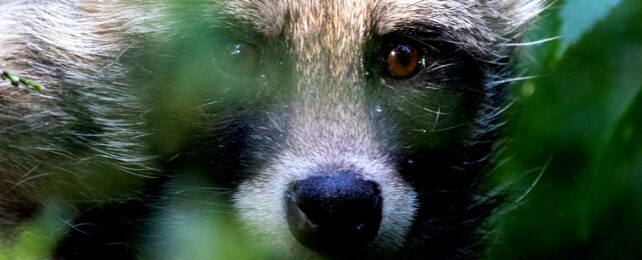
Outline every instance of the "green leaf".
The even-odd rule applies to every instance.
[[[575,28],[564,18],[565,27],[585,34],[572,43],[566,39],[566,46],[571,44],[559,61],[541,66],[540,77],[523,86],[524,98],[517,118],[511,118],[516,128],[509,139],[515,144],[505,150],[511,157],[501,166],[507,174],[525,183],[516,187],[530,187],[545,165],[546,170],[520,207],[510,213],[502,229],[503,240],[492,249],[488,257],[492,259],[551,258],[556,259],[576,258],[583,259],[640,259],[642,248],[636,245],[642,240],[642,132],[642,75],[639,70],[642,66],[642,0],[624,0],[614,8],[607,18],[596,24],[598,12],[607,12],[605,1],[585,8],[602,9],[589,11],[592,15]],[[567,6],[559,10],[568,14],[575,8]],[[548,18],[555,19],[565,17],[561,15]],[[524,190],[514,190],[521,196]],[[545,46],[558,50],[556,45]],[[570,6],[578,2],[567,2]]]
[[[642,112],[642,85],[640,85],[635,99],[628,107],[619,119],[612,132],[610,137],[599,157],[591,177],[591,194],[592,198],[590,198],[592,209],[597,211],[604,210],[611,199],[609,195],[616,194],[621,187],[622,184],[626,184],[631,178],[630,174],[640,174],[636,168],[642,161],[642,120],[638,120]]]

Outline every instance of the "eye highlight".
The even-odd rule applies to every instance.
[[[257,46],[249,43],[231,43],[225,45],[216,52],[215,56],[215,60],[219,69],[229,75],[241,78],[252,78],[258,76],[262,69],[262,64],[263,62],[260,51]]]
[[[388,51],[385,60],[384,73],[392,78],[405,79],[415,75],[423,66],[422,53],[415,46],[408,44],[394,44]]]

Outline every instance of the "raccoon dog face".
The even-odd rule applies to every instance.
[[[283,0],[230,0],[226,1],[200,1],[203,10],[198,19],[207,21],[211,34],[216,36],[210,70],[219,80],[210,83],[222,91],[211,97],[212,111],[204,112],[203,142],[190,146],[188,153],[204,160],[213,174],[238,189],[231,199],[243,225],[262,244],[287,256],[321,255],[334,257],[357,256],[460,256],[476,251],[482,244],[477,229],[496,204],[492,197],[475,195],[483,192],[480,187],[496,135],[512,48],[522,28],[540,10],[537,0]],[[154,27],[140,16],[155,16],[167,10],[145,1],[107,6],[87,0],[77,15],[98,28],[76,44],[51,44],[56,41],[37,28],[46,22],[25,23],[28,36],[40,40],[31,45],[12,44],[13,49],[29,49],[42,64],[25,72],[59,87],[50,94],[61,100],[76,98],[78,107],[61,116],[65,122],[89,121],[98,140],[81,140],[83,145],[95,146],[84,152],[100,151],[122,170],[132,170],[131,164],[141,166],[134,171],[164,167],[150,164],[154,155],[136,148],[140,138],[121,135],[120,127],[133,126],[139,117],[114,115],[127,107],[116,108],[104,89],[116,91],[119,95],[133,91],[103,75],[128,75],[131,71],[119,59],[139,35],[161,38],[164,33],[172,33],[171,25]],[[83,61],[84,53],[72,48],[90,48],[105,53]],[[96,70],[82,71],[72,63],[97,63]],[[133,93],[126,98],[140,107],[146,97]],[[71,82],[79,86],[98,86],[79,93],[65,85]],[[68,130],[69,135],[88,137],[81,130]],[[50,68],[67,60],[61,73]],[[122,145],[132,142],[128,149],[116,149],[108,145]],[[101,12],[119,12],[116,16],[100,16]],[[69,9],[71,4],[64,1],[53,1]],[[35,71],[43,66],[48,74]],[[0,52],[4,59],[13,54]],[[102,40],[116,35],[121,39]]]
[[[458,250],[473,250],[477,245],[475,231],[495,203],[492,198],[475,197],[495,136],[495,117],[499,114],[505,84],[499,83],[505,74],[511,50],[507,46],[516,36],[516,30],[536,12],[538,3],[531,1],[234,1],[217,6],[224,16],[233,17],[270,44],[238,43],[233,53],[244,65],[243,48],[272,55],[261,59],[263,68],[286,67],[288,80],[268,87],[285,91],[263,115],[263,123],[253,128],[249,143],[261,143],[270,147],[257,149],[252,177],[242,182],[234,199],[243,222],[269,245],[291,253],[311,250],[332,256],[356,254],[388,254],[403,251],[416,253],[423,251],[433,254],[456,255]],[[288,57],[278,62],[269,57]]]

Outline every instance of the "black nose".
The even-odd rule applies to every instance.
[[[290,231],[299,242],[309,248],[326,255],[340,255],[360,251],[376,237],[382,217],[382,199],[379,188],[375,182],[361,179],[351,172],[343,172],[339,174],[326,176],[316,176],[291,183],[286,193],[287,217]]]

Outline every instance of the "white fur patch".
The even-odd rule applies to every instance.
[[[375,158],[366,155],[346,154],[339,160],[328,160],[322,157],[302,157],[290,151],[283,151],[268,166],[261,170],[258,177],[241,185],[235,202],[243,220],[247,223],[249,228],[258,233],[257,238],[262,238],[272,248],[278,248],[285,249],[298,247],[288,228],[286,217],[285,192],[289,183],[313,176],[318,168],[325,165],[344,165],[359,172],[366,179],[374,181],[379,184],[383,200],[382,220],[378,236],[373,243],[374,247],[381,250],[395,249],[401,246],[412,222],[416,209],[416,194],[409,186],[400,179],[394,169],[390,167],[384,158]]]

